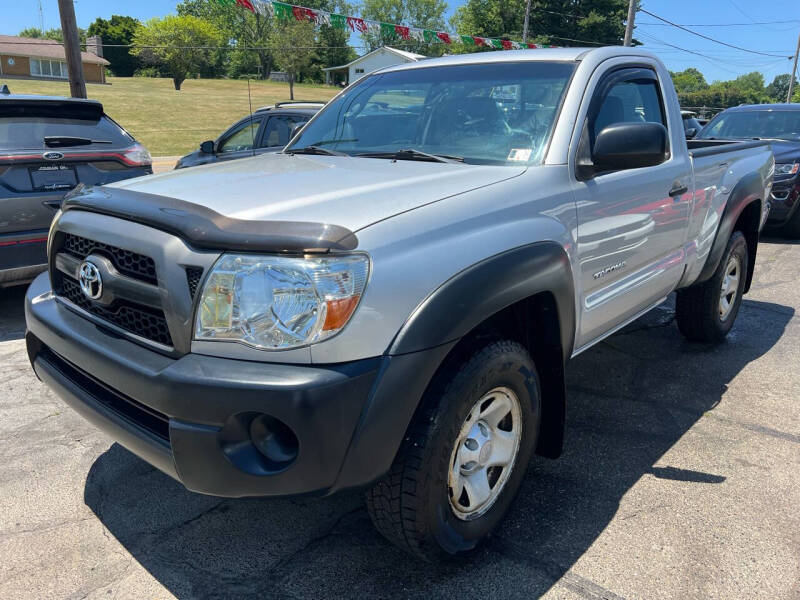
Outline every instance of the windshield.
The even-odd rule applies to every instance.
[[[800,141],[800,110],[755,110],[751,111],[738,111],[721,114],[702,130],[698,139],[750,139],[754,138],[781,139],[791,141]]]
[[[30,106],[0,107],[0,150],[44,149],[48,146],[44,138],[84,138],[79,144],[85,148],[95,142],[101,142],[104,148],[120,148],[128,146],[133,142],[132,138],[114,122],[101,114],[83,113],[69,110],[63,106],[51,107],[45,106]],[[74,145],[65,139],[60,144],[50,145],[52,147],[61,147]]]
[[[403,70],[368,76],[346,90],[325,108],[288,147],[287,152],[313,146],[350,155],[377,153],[389,154],[410,150],[461,158],[468,164],[528,164],[540,161],[553,127],[557,112],[575,65],[566,63],[521,62],[517,63],[464,65]]]

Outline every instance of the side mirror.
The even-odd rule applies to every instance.
[[[592,158],[595,172],[619,170],[652,166],[662,163],[667,158],[667,130],[662,124],[646,122],[625,122],[610,125],[601,130],[596,136]]]
[[[697,128],[691,127],[693,128],[690,128],[686,129],[685,134],[687,139],[692,139],[698,133]]]
[[[306,123],[298,123],[293,125],[290,131],[289,140],[290,143],[302,128],[305,124]]]
[[[214,143],[211,139],[200,143],[200,151],[207,154],[214,154]]]

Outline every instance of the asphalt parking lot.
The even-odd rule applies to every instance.
[[[569,366],[569,414],[566,452],[560,460],[534,459],[517,501],[495,537],[478,555],[466,562],[436,565],[419,563],[388,544],[374,532],[358,492],[327,498],[225,500],[192,494],[88,425],[39,382],[29,368],[24,348],[23,289],[0,290],[0,597],[5,598],[385,597],[508,598],[800,598],[800,319],[800,245],[776,239],[761,244],[754,284],[727,343],[714,347],[688,343],[678,334],[669,302],[576,359]]]

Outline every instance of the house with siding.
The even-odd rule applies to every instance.
[[[14,78],[52,80],[64,80],[68,79],[65,51],[63,45],[51,40],[4,35],[0,35],[0,78],[10,79]],[[105,69],[110,63],[102,57],[102,42],[97,35],[87,39],[87,52],[81,52],[81,59],[85,81],[89,83],[105,83]]]
[[[348,64],[323,69],[326,84],[343,85],[351,84],[367,74],[378,69],[404,63],[415,62],[427,58],[422,55],[386,46],[382,46],[357,58]]]

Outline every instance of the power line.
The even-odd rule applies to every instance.
[[[697,36],[722,45],[742,51],[754,54],[779,58],[784,58],[784,56],[777,55],[745,48],[724,42],[692,30],[668,20],[640,7],[640,11],[677,28]]]
[[[679,24],[679,26],[686,27],[730,27],[753,26],[757,26],[775,24],[784,24],[792,22],[800,22],[800,19],[786,19],[779,21],[762,21],[758,22],[754,21],[746,23],[689,23]],[[663,26],[674,26],[670,23],[661,23],[643,22],[639,21],[636,25]]]

